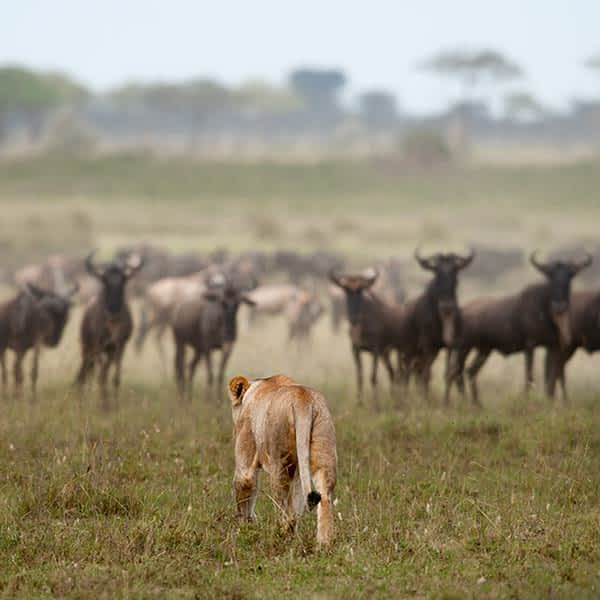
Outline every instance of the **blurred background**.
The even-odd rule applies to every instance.
[[[417,244],[429,250],[476,248],[479,256],[462,281],[462,299],[489,292],[511,292],[535,278],[526,257],[537,246],[548,256],[592,252],[600,266],[597,218],[600,214],[600,42],[597,35],[600,5],[592,0],[569,3],[545,0],[489,2],[424,0],[415,6],[379,0],[358,6],[339,1],[293,4],[266,0],[261,3],[117,0],[101,2],[23,0],[5,5],[0,30],[0,277],[7,296],[26,279],[52,286],[60,269],[62,280],[82,276],[82,258],[95,246],[102,258],[133,250],[146,254],[149,264],[134,293],[162,277],[187,275],[211,263],[252,265],[261,282],[289,281],[319,295],[327,307],[327,271],[333,264],[352,271],[376,264],[388,267],[395,300],[418,294],[427,278],[410,257]],[[323,373],[343,363],[351,372],[346,345],[339,355],[324,352]],[[598,284],[598,268],[587,272],[579,287]],[[316,330],[326,348],[331,338],[324,318]],[[250,353],[244,359],[256,362],[262,355]],[[74,335],[70,342],[74,361],[77,350]]]
[[[349,7],[343,2],[320,3],[310,0],[295,8],[271,0],[249,7],[229,0],[210,7],[182,0],[168,6],[161,2],[107,2],[89,7],[72,0],[49,4],[38,0],[24,0],[4,7],[0,53],[0,135],[3,156],[52,150],[103,153],[142,149],[160,155],[237,159],[313,160],[317,158],[394,155],[409,163],[428,164],[469,157],[502,161],[574,159],[591,155],[597,145],[597,122],[600,91],[600,61],[596,30],[600,9],[592,0],[572,6],[561,2],[495,2],[485,5],[469,0],[459,0],[450,6],[428,0],[409,10],[395,3],[378,1],[363,7]]]

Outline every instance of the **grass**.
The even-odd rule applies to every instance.
[[[396,165],[367,161],[325,161],[312,164],[264,162],[242,163],[153,158],[139,153],[92,158],[76,158],[51,155],[3,162],[0,195],[4,197],[35,197],[41,200],[57,198],[100,199],[105,203],[126,198],[159,205],[165,202],[192,202],[209,214],[219,214],[233,206],[258,203],[266,209],[279,208],[300,213],[308,208],[323,209],[328,213],[345,214],[350,208],[364,213],[373,208],[390,212],[422,204],[465,206],[491,202],[521,208],[524,201],[541,208],[562,208],[566,205],[594,209],[599,176],[596,162],[586,162],[550,167],[507,167],[479,166],[448,168],[435,171],[407,170]]]
[[[0,400],[0,597],[99,597],[278,598],[282,597],[597,598],[600,584],[600,426],[595,359],[578,356],[569,372],[574,403],[568,407],[518,395],[523,359],[492,359],[482,374],[484,412],[458,402],[449,410],[424,406],[413,397],[398,411],[384,393],[382,410],[356,405],[348,336],[332,334],[325,319],[318,324],[310,347],[287,348],[284,322],[270,321],[251,331],[240,314],[240,337],[228,372],[255,376],[284,371],[325,392],[334,413],[340,459],[336,511],[337,535],[334,547],[326,554],[315,551],[315,515],[307,515],[294,535],[283,535],[266,486],[258,500],[259,524],[242,526],[235,520],[231,486],[233,461],[229,409],[199,393],[193,406],[180,405],[151,343],[141,356],[126,354],[123,392],[119,408],[105,414],[93,393],[79,403],[69,387],[79,360],[77,333],[82,309],[74,311],[60,349],[42,355],[42,390],[36,404],[8,398]],[[118,244],[147,239],[175,250],[329,248],[363,261],[392,254],[408,257],[417,242],[460,248],[472,241],[507,246],[552,248],[567,242],[597,239],[599,169],[590,162],[549,168],[477,167],[429,172],[397,171],[393,165],[363,162],[331,162],[315,164],[216,163],[120,156],[93,159],[37,158],[2,163],[0,176],[1,238],[5,267],[66,248],[81,253],[97,245],[107,254]],[[516,279],[461,292],[461,302],[475,295],[514,288],[533,278],[525,269]],[[423,277],[409,280],[411,295],[422,287]],[[436,365],[436,393],[440,393],[440,365]]]
[[[343,252],[359,261],[411,252],[417,242],[439,246],[461,248],[470,243],[493,243],[500,246],[551,247],[577,239],[596,240],[595,224],[600,215],[597,191],[600,187],[600,168],[591,162],[549,167],[508,167],[478,166],[449,168],[433,171],[417,171],[372,161],[329,161],[312,164],[203,162],[183,159],[158,159],[143,155],[119,155],[96,158],[69,158],[54,156],[5,161],[0,166],[0,206],[3,212],[0,236],[7,254],[27,263],[38,258],[45,245],[47,252],[58,252],[61,246],[75,253],[83,253],[93,244],[108,252],[135,239],[147,239],[180,251],[193,249],[208,253],[218,246],[237,251],[249,249],[273,250],[282,246],[307,251],[322,248]]]
[[[425,410],[415,399],[404,412],[357,407],[348,399],[345,386],[331,383],[326,385],[336,422],[340,463],[337,491],[337,534],[334,548],[325,554],[316,552],[314,514],[307,515],[295,535],[283,535],[265,486],[258,504],[259,524],[241,526],[235,519],[231,492],[232,452],[228,408],[205,398],[188,407],[176,404],[170,386],[127,386],[119,410],[102,414],[93,396],[79,404],[63,385],[50,386],[35,407],[15,400],[5,402],[0,431],[0,565],[0,587],[5,597],[183,597],[278,598],[287,593],[295,597],[550,597],[597,597],[600,580],[600,479],[600,424],[595,397],[579,394],[574,407],[549,409],[542,399],[505,398],[484,414],[475,414],[465,407]]]

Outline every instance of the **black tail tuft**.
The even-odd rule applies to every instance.
[[[319,492],[315,491],[311,491],[308,495],[307,500],[309,510],[313,509],[318,505],[321,500],[321,495]]]

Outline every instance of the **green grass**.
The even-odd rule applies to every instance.
[[[120,408],[104,414],[93,394],[79,404],[68,385],[78,365],[80,308],[72,315],[61,349],[43,354],[41,378],[44,384],[37,403],[0,399],[0,597],[152,597],[279,598],[284,597],[597,598],[600,582],[600,420],[596,359],[578,355],[568,373],[574,385],[572,407],[552,406],[535,396],[528,400],[516,395],[522,379],[522,358],[492,359],[482,374],[485,410],[479,414],[459,402],[447,412],[412,399],[400,413],[386,397],[382,411],[355,406],[353,368],[346,334],[332,335],[325,319],[318,324],[309,348],[287,348],[284,321],[270,321],[250,331],[240,315],[240,337],[228,372],[255,375],[285,372],[324,391],[332,407],[338,436],[337,538],[330,553],[315,551],[315,515],[307,515],[294,535],[283,535],[265,486],[259,499],[259,524],[241,526],[235,519],[231,488],[233,462],[229,408],[201,398],[192,406],[180,406],[151,343],[140,357],[128,351],[124,367],[124,389]],[[315,164],[217,163],[120,156],[94,159],[41,158],[4,162],[0,165],[0,234],[4,267],[40,257],[53,250],[84,254],[93,245],[107,254],[118,245],[144,239],[177,250],[324,248],[342,251],[362,263],[391,255],[410,257],[415,245],[462,248],[469,242],[547,249],[575,241],[598,240],[600,169],[590,163],[548,168],[482,167],[412,173],[374,162],[328,162]],[[479,294],[515,289],[533,277],[529,269],[511,280],[461,291],[462,303]],[[422,289],[423,277],[409,277],[409,295]],[[442,364],[436,366],[435,391],[439,397]]]
[[[42,200],[56,198],[98,198],[105,202],[127,198],[142,201],[146,204],[191,201],[210,214],[220,214],[231,206],[238,207],[252,202],[263,206],[303,212],[307,207],[324,209],[328,213],[344,213],[350,208],[366,213],[375,208],[393,213],[399,208],[425,204],[464,206],[492,202],[518,207],[524,202],[540,208],[575,207],[595,208],[600,175],[597,164],[588,162],[550,167],[505,167],[483,166],[449,168],[432,171],[408,170],[392,163],[386,164],[375,161],[325,161],[312,164],[267,162],[241,163],[154,158],[143,155],[114,155],[101,158],[80,158],[49,156],[8,161],[3,164],[0,185],[0,197],[35,197]],[[323,206],[323,199],[340,200],[339,204],[332,201]]]
[[[343,252],[360,260],[410,253],[419,242],[460,249],[474,242],[525,247],[550,247],[577,239],[596,240],[599,214],[600,168],[591,162],[548,167],[467,166],[428,171],[410,170],[378,161],[326,161],[313,164],[268,162],[240,163],[161,159],[140,155],[118,155],[92,159],[51,156],[5,161],[0,166],[0,206],[3,212],[0,237],[9,254],[24,262],[35,260],[44,244],[47,253],[59,251],[61,247],[80,254],[93,244],[108,252],[133,240],[149,240],[181,251],[193,249],[208,252],[219,246],[233,250],[291,248],[307,251],[322,248]]]
[[[600,580],[600,421],[595,396],[580,394],[572,408],[550,407],[541,399],[506,398],[481,415],[461,406],[446,412],[436,408],[425,410],[416,399],[404,412],[356,407],[344,387],[330,382],[325,386],[335,417],[340,462],[337,492],[337,534],[333,550],[321,554],[315,549],[315,515],[306,515],[295,535],[283,534],[265,485],[258,504],[259,523],[241,525],[235,520],[231,489],[233,459],[228,407],[199,399],[193,407],[176,404],[171,386],[127,386],[119,409],[104,415],[91,395],[80,405],[62,384],[46,389],[37,405],[15,400],[5,401],[0,429],[0,585],[5,597],[219,597],[241,598],[320,597],[520,597],[597,597]]]

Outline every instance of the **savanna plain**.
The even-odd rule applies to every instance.
[[[330,551],[316,550],[314,513],[307,514],[294,534],[283,533],[266,484],[260,492],[256,524],[240,524],[236,519],[231,487],[233,460],[230,409],[223,390],[208,393],[199,374],[192,403],[178,402],[172,378],[172,347],[164,365],[150,342],[140,356],[127,349],[120,402],[105,412],[94,389],[80,398],[71,387],[79,361],[78,332],[82,309],[72,312],[62,347],[42,354],[40,392],[35,402],[8,394],[0,403],[0,592],[3,597],[260,598],[302,597],[531,598],[598,598],[600,592],[600,429],[598,357],[578,355],[570,368],[571,403],[551,402],[538,393],[522,396],[523,358],[494,359],[482,374],[482,411],[456,396],[448,409],[441,403],[441,359],[436,367],[434,398],[427,406],[415,392],[397,401],[382,375],[378,403],[366,392],[361,404],[357,400],[347,331],[332,333],[328,318],[322,318],[308,344],[288,347],[284,323],[276,319],[251,327],[240,310],[240,334],[227,375],[259,376],[283,372],[324,392],[332,410],[338,436],[339,476],[336,491],[336,539]],[[592,162],[546,167],[450,167],[434,171],[408,171],[375,161],[303,164],[194,162],[127,155],[88,159],[53,157],[7,161],[0,166],[0,238],[9,267],[38,247],[84,252],[94,246],[106,257],[120,244],[146,239],[174,250],[329,249],[345,253],[358,267],[393,255],[409,259],[414,247],[461,250],[475,242],[549,252],[562,245],[597,243],[600,212],[600,165]],[[510,293],[538,276],[527,267],[483,285],[465,279],[460,288],[461,301],[486,293]],[[408,265],[409,296],[418,293],[427,277]],[[541,380],[541,352],[537,352],[537,381]]]

